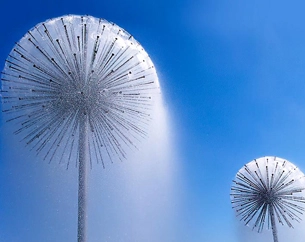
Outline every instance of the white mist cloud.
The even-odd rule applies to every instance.
[[[175,240],[175,232],[173,226],[179,205],[179,199],[177,198],[175,182],[178,168],[175,162],[175,157],[171,136],[170,126],[166,110],[160,100],[155,110],[154,121],[151,126],[151,131],[148,139],[143,141],[139,151],[133,152],[125,162],[121,163],[117,163],[107,166],[105,170],[99,168],[91,170],[90,188],[91,200],[89,203],[89,215],[92,216],[89,220],[90,235],[90,241],[111,241],[115,242],[120,241],[129,242],[144,241],[148,242],[163,241],[171,241]]]

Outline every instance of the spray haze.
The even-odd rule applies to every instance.
[[[87,190],[99,185],[100,177],[93,172],[88,186],[89,169],[93,163],[100,163],[102,168],[106,167],[105,163],[118,163],[127,160],[141,161],[134,170],[132,167],[121,174],[119,166],[113,168],[113,175],[108,183],[112,186],[125,179],[122,194],[124,198],[132,197],[137,199],[127,199],[126,204],[131,203],[125,210],[115,209],[113,216],[103,216],[107,219],[117,216],[124,223],[124,211],[129,210],[133,217],[127,222],[131,235],[139,238],[156,236],[158,229],[153,227],[165,227],[153,221],[167,221],[159,218],[157,214],[166,214],[170,207],[162,209],[170,193],[168,176],[170,171],[168,163],[168,144],[165,112],[161,103],[159,84],[154,66],[145,50],[129,33],[112,23],[89,16],[66,15],[62,17],[51,19],[37,25],[26,33],[22,39],[17,43],[7,58],[1,78],[1,96],[3,109],[8,121],[16,125],[14,134],[21,136],[21,140],[31,150],[48,163],[65,163],[67,168],[75,164],[79,171],[77,182],[72,174],[67,181],[59,175],[54,175],[55,181],[50,175],[46,181],[52,183],[62,181],[67,190],[72,179],[78,186],[78,242],[87,242],[87,222],[89,201]],[[108,234],[104,227],[108,220],[101,224],[102,235],[90,239],[100,239]],[[100,190],[89,197],[93,200],[98,194],[102,194],[99,204],[107,201]],[[139,236],[134,222],[143,227]],[[126,242],[128,233],[123,232],[119,234]],[[153,131],[147,130],[154,119]],[[66,200],[62,196],[57,197],[59,202]],[[98,214],[95,205],[91,214]],[[148,145],[142,145],[142,140],[148,140]],[[75,203],[71,202],[70,207],[75,208]],[[111,235],[103,239],[110,240]],[[158,190],[155,185],[163,188]],[[143,165],[148,160],[148,166]],[[58,194],[55,188],[53,194]],[[144,203],[150,205],[144,208]],[[149,220],[148,226],[143,226]],[[140,150],[138,155],[133,154]],[[125,200],[119,197],[120,202]],[[53,186],[48,184],[48,188]]]
[[[149,133],[149,137],[146,143],[141,145],[138,152],[129,154],[130,158],[122,163],[114,164],[101,173],[97,170],[92,170],[91,180],[96,180],[92,184],[91,189],[92,195],[92,205],[90,211],[94,215],[91,220],[92,228],[92,241],[99,241],[99,238],[103,238],[102,241],[152,241],[169,241],[175,237],[173,228],[175,223],[174,219],[179,207],[179,201],[174,183],[177,178],[177,167],[175,167],[175,155],[173,151],[173,145],[170,135],[168,115],[160,98],[154,110],[156,114]],[[104,234],[97,228],[106,227],[107,234]]]

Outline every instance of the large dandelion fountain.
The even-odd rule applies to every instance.
[[[304,175],[298,168],[288,161],[277,157],[263,157],[250,162],[243,167],[238,172],[231,188],[231,200],[233,208],[240,220],[259,232],[261,232],[265,226],[272,229],[274,242],[278,242],[277,224],[287,225],[293,229],[292,221],[300,222],[305,209],[305,198],[304,194],[305,184],[305,179]]]
[[[13,122],[16,126],[15,134],[19,134],[28,147],[50,162],[55,160],[68,166],[73,162],[78,166],[79,172],[78,207],[78,242],[86,241],[87,171],[89,165],[95,160],[104,166],[107,161],[112,162],[116,159],[125,159],[127,149],[134,149],[147,135],[147,128],[150,121],[155,97],[159,95],[159,84],[155,69],[148,55],[139,43],[126,31],[114,24],[102,19],[86,16],[67,15],[62,17],[51,19],[37,25],[25,34],[23,38],[16,44],[7,59],[1,78],[2,87],[1,92],[3,111],[6,115],[8,122]]]

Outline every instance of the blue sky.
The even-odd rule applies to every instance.
[[[150,55],[157,69],[168,114],[170,135],[174,157],[171,162],[172,187],[176,193],[171,215],[160,225],[164,241],[178,241],[234,242],[239,241],[241,229],[237,223],[231,208],[229,197],[231,182],[239,168],[252,159],[267,155],[278,156],[289,160],[305,171],[305,94],[305,27],[304,4],[301,0],[288,3],[284,1],[194,1],[190,0],[166,1],[125,1],[121,0],[105,1],[90,0],[86,1],[39,1],[35,0],[23,1],[2,1],[0,19],[2,23],[0,43],[0,61],[2,65],[13,46],[28,29],[49,18],[69,14],[86,14],[112,21],[132,34],[143,46]],[[8,138],[10,133],[1,123],[0,162],[0,219],[0,236],[0,241],[40,241],[46,235],[52,240],[56,234],[64,241],[69,241],[74,232],[73,224],[65,225],[65,215],[71,220],[76,219],[73,207],[67,197],[73,197],[76,191],[71,184],[75,174],[55,165],[50,167],[42,162],[33,163],[29,155],[16,138]],[[123,223],[119,213],[125,209],[122,203],[112,201],[110,194],[121,191],[120,183],[127,182],[123,178],[117,179],[114,187],[110,186],[114,167],[102,171],[106,178],[104,188],[109,196],[103,213],[110,218],[108,226],[100,222],[100,227],[107,227],[113,237],[118,232],[112,227]],[[110,236],[107,241],[133,241],[131,237],[119,236],[121,240]],[[139,235],[142,241],[158,241],[144,233]],[[39,225],[39,232],[35,236],[35,240],[31,240],[34,229]],[[126,161],[123,168],[132,170]],[[127,199],[115,193],[115,198]],[[151,199],[150,194],[145,194],[147,201]],[[158,229],[158,215],[154,224]],[[133,217],[131,211],[125,219]],[[170,200],[165,198],[166,202],[170,207]],[[145,186],[138,191],[145,192]],[[155,184],[162,186],[161,180]],[[150,184],[151,189],[159,190]],[[159,172],[151,171],[155,176]],[[62,179],[66,182],[57,184]],[[115,203],[117,207],[109,205]]]

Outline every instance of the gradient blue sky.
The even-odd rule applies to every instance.
[[[143,46],[150,55],[156,66],[161,84],[166,107],[169,113],[172,136],[175,140],[174,147],[179,168],[174,171],[177,200],[174,217],[164,224],[164,242],[202,241],[209,242],[238,242],[239,230],[232,211],[229,198],[231,182],[240,167],[251,160],[266,155],[278,156],[289,160],[305,171],[305,20],[303,1],[234,1],[217,0],[211,1],[180,0],[172,1],[157,0],[153,1],[95,0],[62,0],[46,1],[31,0],[25,1],[1,1],[1,15],[0,62],[4,67],[4,62],[15,42],[19,40],[27,30],[46,19],[67,14],[86,14],[112,21],[132,34]],[[48,215],[44,210],[46,205],[31,204],[30,200],[23,200],[25,208],[20,207],[19,198],[33,197],[26,193],[26,188],[37,187],[36,201],[44,201],[49,204],[48,208],[59,200],[52,197],[52,186],[46,181],[47,190],[37,185],[38,181],[30,178],[26,171],[36,172],[34,177],[40,179],[49,167],[42,163],[33,163],[26,161],[10,162],[18,157],[16,147],[13,154],[8,154],[15,141],[7,139],[8,132],[1,125],[2,139],[0,143],[1,160],[0,165],[0,241],[37,241],[50,233],[62,236],[60,241],[69,241],[69,237],[65,237],[65,231],[74,230],[73,226],[58,230],[54,229],[57,217]],[[43,216],[44,225],[40,229],[41,237],[35,235],[36,240],[30,240],[34,229],[29,226],[29,221],[35,220],[34,227],[43,219],[39,215]],[[111,213],[107,212],[114,219],[120,219],[115,210]],[[30,215],[30,209],[36,210],[34,219]],[[18,181],[22,183],[23,188],[19,189]],[[72,188],[71,196],[76,192]],[[67,213],[74,213],[72,208]],[[152,241],[148,238],[141,241]],[[59,201],[64,204],[69,201]],[[64,186],[69,189],[67,182]],[[108,241],[121,241],[115,239]]]

